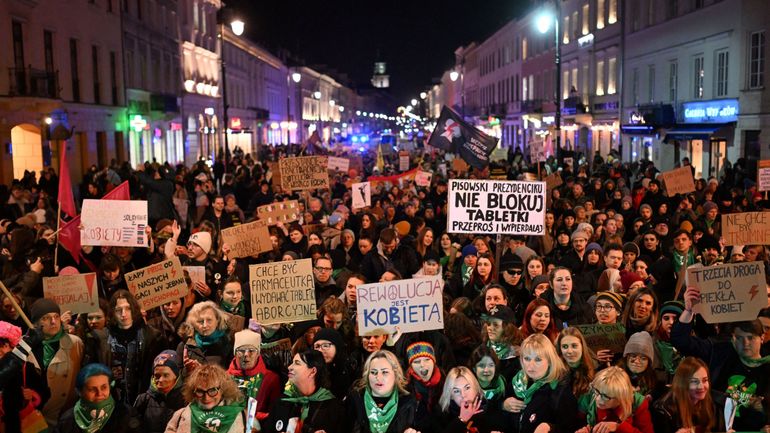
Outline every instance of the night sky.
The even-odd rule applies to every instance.
[[[241,15],[246,23],[246,35],[276,53],[278,47],[284,47],[303,58],[307,66],[323,64],[344,73],[360,85],[368,85],[374,62],[378,58],[387,63],[392,95],[399,100],[406,102],[428,86],[454,63],[454,50],[461,45],[483,40],[525,9],[531,0],[379,0],[287,0],[272,2],[253,0],[226,0],[227,7]]]

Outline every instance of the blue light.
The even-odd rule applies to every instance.
[[[358,143],[359,139],[356,135],[352,136],[352,142],[354,143]]]
[[[363,147],[359,147],[358,151],[359,149],[359,153],[360,151],[361,153],[365,152],[365,148]]]
[[[369,141],[369,137],[366,135],[362,135],[360,138],[361,142],[364,143],[368,142]]]

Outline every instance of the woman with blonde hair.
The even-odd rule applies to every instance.
[[[579,422],[575,415],[577,411],[577,402],[569,384],[566,380],[568,371],[558,354],[551,340],[543,334],[533,334],[526,338],[521,345],[520,355],[521,369],[512,379],[513,396],[506,399],[503,404],[503,409],[514,414],[517,425],[515,429],[518,433],[568,433],[575,432],[579,426]]]
[[[227,315],[212,301],[205,301],[193,305],[189,312],[185,322],[188,330],[192,330],[191,335],[177,347],[177,353],[183,361],[188,374],[202,364],[215,363],[227,369],[233,356],[233,342],[229,332]]]
[[[206,364],[196,368],[186,381],[182,392],[185,399],[189,404],[185,407],[175,412],[165,429],[166,433],[186,432],[237,433],[245,433],[246,423],[244,409],[245,405],[237,385],[223,368],[214,364]]]
[[[502,411],[487,411],[487,402],[484,398],[484,394],[480,385],[472,371],[466,367],[455,367],[447,374],[442,393],[439,399],[438,404],[440,411],[432,419],[431,425],[421,429],[422,433],[431,432],[458,433],[504,431],[508,425],[508,419]]]
[[[399,360],[393,353],[386,350],[378,350],[369,356],[364,365],[362,376],[354,385],[352,390],[347,399],[347,417],[350,421],[347,431],[355,433],[417,433],[414,427],[417,402],[406,390],[407,381]]]
[[[592,392],[581,397],[579,403],[579,411],[584,414],[587,425],[575,433],[610,432],[616,431],[634,433],[654,433],[649,407],[649,400],[635,391],[628,376],[623,369],[613,366],[600,371],[595,377],[591,385]]]
[[[556,348],[561,358],[569,369],[568,380],[571,384],[573,394],[578,398],[589,392],[590,385],[595,375],[597,364],[592,355],[592,352],[580,330],[574,327],[567,327],[562,330],[559,335],[556,342]]]

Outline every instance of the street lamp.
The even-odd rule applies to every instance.
[[[561,64],[561,41],[559,35],[560,31],[559,28],[561,13],[561,0],[555,0],[555,13],[551,13],[546,10],[537,17],[536,24],[538,31],[543,34],[549,31],[552,23],[554,28],[555,50],[555,58],[554,60],[556,69],[555,86],[555,102],[556,106],[555,117],[555,132],[556,156],[558,165],[561,166],[563,161],[563,156],[561,146],[561,107],[562,103],[561,90],[562,83],[561,82],[562,69]]]
[[[290,79],[296,84],[300,83],[301,78],[301,74],[298,72],[294,72],[287,75],[287,97],[286,102],[288,123],[291,124],[292,119],[290,107],[290,93],[291,95],[290,86]],[[290,132],[287,128],[287,144],[290,144]]]
[[[223,119],[224,127],[222,129],[224,133],[224,162],[225,172],[227,172],[227,168],[229,164],[229,142],[228,138],[229,122],[228,110],[229,106],[227,98],[226,70],[225,51],[225,30],[226,14],[225,9],[220,9],[217,14],[218,22],[220,26],[219,38],[220,46],[220,61],[222,89],[223,115]],[[235,18],[230,20],[230,25],[233,32],[237,37],[244,33],[245,23],[239,19]],[[214,159],[216,160],[216,154]]]
[[[421,94],[419,95],[421,99],[425,100],[427,97],[427,93],[423,91],[423,92],[419,93]]]
[[[464,89],[464,76],[459,72],[455,70],[450,72],[450,80],[455,83],[459,78],[461,81],[461,114],[463,119],[465,118],[464,113],[465,108]],[[464,53],[461,62],[461,66],[464,71]]]
[[[456,82],[459,77],[459,72],[453,70],[453,71],[450,72],[450,79],[452,82]]]
[[[417,99],[411,99],[411,104],[412,106],[416,106],[418,102]]]

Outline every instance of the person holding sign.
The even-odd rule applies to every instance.
[[[216,262],[209,256],[212,246],[212,238],[210,233],[204,231],[200,231],[191,235],[187,244],[186,254],[179,256],[181,264],[185,266],[204,266],[206,270],[206,278],[205,282],[197,281],[192,288],[196,298],[196,302],[205,301],[211,299],[212,289],[216,287],[216,282],[215,278],[216,270]],[[175,255],[177,255],[177,245],[179,236],[181,233],[181,228],[175,220],[172,225],[173,236],[165,243],[165,255],[167,259],[171,259]]]

